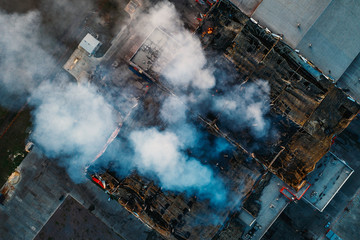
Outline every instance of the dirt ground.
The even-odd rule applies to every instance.
[[[96,240],[100,239],[104,240],[108,239],[115,240],[119,240],[123,239],[119,236],[108,227],[99,219],[95,216],[87,209],[74,199],[70,196],[68,196],[56,211],[34,239],[35,240],[56,240],[71,239],[82,240],[80,239],[89,240]]]

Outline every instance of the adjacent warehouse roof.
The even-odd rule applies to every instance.
[[[98,49],[101,43],[94,37],[90,34],[88,33],[83,39],[80,43],[79,46],[81,47],[91,55],[92,54]]]
[[[360,43],[358,40],[360,36],[360,25],[358,24],[360,21],[360,6],[358,1],[349,1],[333,0],[305,35],[303,39],[299,43],[297,47],[303,54],[317,65],[321,69],[337,80],[339,79],[356,57],[360,51]],[[310,43],[313,47],[308,47]]]
[[[308,181],[311,185],[308,191],[304,194],[304,199],[312,205],[312,206],[320,211],[323,211],[333,198],[343,185],[348,179],[354,171],[351,167],[350,167],[342,160],[336,157],[333,153],[330,152],[322,158],[317,164],[315,170],[308,175]]]
[[[249,16],[260,22],[260,24],[279,34],[283,34],[285,42],[294,48],[298,48],[304,56],[315,63],[322,71],[338,80],[344,73],[360,51],[360,43],[358,40],[360,32],[360,27],[358,23],[360,20],[360,6],[357,1],[327,0],[318,1],[306,0],[299,1],[295,0],[255,0],[251,1],[239,0],[232,0],[233,3]]]
[[[332,0],[313,1],[311,0],[304,0],[300,1],[294,0],[265,0],[257,8],[252,17],[260,22],[260,24],[265,26],[279,34],[284,34],[284,39],[291,47],[295,48],[309,30],[314,24],[321,14],[327,7]]]
[[[338,79],[337,85],[345,91],[347,92],[359,102],[360,102],[360,51],[358,55],[348,68],[339,80]]]

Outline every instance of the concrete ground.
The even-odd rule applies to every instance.
[[[86,208],[94,208],[92,213],[107,225],[111,229],[124,239],[131,239],[136,240],[147,239],[149,234],[153,235],[148,227],[147,227],[115,201],[108,201],[108,196],[90,180],[81,184],[76,184],[69,178],[64,169],[58,166],[54,160],[50,160],[38,154],[35,148],[23,161],[20,166],[21,180],[15,187],[14,195],[0,206],[0,233],[1,239],[33,239],[38,233],[62,203],[66,195],[70,195]],[[78,231],[85,231],[79,227]]]
[[[343,239],[356,239],[356,237],[359,237],[360,221],[360,198],[358,194],[349,204],[348,207],[347,205],[348,211],[347,209],[340,214],[332,226],[332,231],[333,231],[339,236]]]
[[[96,217],[87,209],[75,200],[75,199],[68,195],[60,206],[34,239],[35,240],[45,240],[50,239],[54,240],[71,239],[86,239],[90,240],[101,239],[106,239],[123,240],[120,236],[116,235],[115,232],[108,228],[101,220]],[[79,229],[84,229],[80,232]]]

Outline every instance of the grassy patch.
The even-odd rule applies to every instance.
[[[24,150],[25,142],[28,137],[29,133],[27,131],[31,125],[30,109],[26,109],[19,114],[17,118],[12,125],[7,131],[0,139],[0,186],[2,186],[10,175],[15,169],[19,165],[26,155],[26,151]],[[5,119],[7,114],[14,114],[4,109],[0,109],[0,119]]]

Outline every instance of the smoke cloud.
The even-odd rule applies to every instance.
[[[270,130],[270,121],[266,116],[270,109],[269,100],[270,87],[266,81],[260,80],[242,85],[230,82],[234,81],[227,76],[220,79],[215,79],[213,66],[209,63],[203,50],[199,39],[194,35],[185,29],[174,6],[166,1],[157,5],[144,16],[140,15],[140,21],[142,27],[138,26],[139,30],[144,27],[151,30],[156,27],[160,27],[170,34],[173,42],[177,44],[172,54],[167,51],[160,53],[159,62],[166,62],[166,59],[172,59],[163,69],[162,73],[162,81],[169,83],[176,94],[192,109],[196,112],[206,115],[211,111],[216,115],[220,116],[219,121],[223,123],[232,131],[239,131],[248,128],[254,137],[259,138],[266,136]],[[214,90],[220,88],[223,93],[212,96],[209,92]],[[173,101],[171,100],[163,106],[168,108]],[[177,116],[170,113],[169,116],[173,117]]]
[[[67,168],[69,174],[75,182],[81,182],[84,178],[83,170],[95,157],[103,147],[109,137],[116,127],[115,118],[112,108],[104,99],[101,95],[97,94],[96,89],[90,86],[77,85],[73,83],[66,82],[64,86],[47,83],[42,84],[31,96],[30,102],[35,108],[33,115],[34,129],[31,137],[35,143],[39,145],[48,157],[61,159],[60,164]]]
[[[214,97],[213,110],[221,114],[220,118],[231,130],[236,131],[249,127],[251,130],[254,136],[258,138],[266,136],[269,132],[270,124],[269,120],[264,116],[270,111],[270,100],[269,96],[270,88],[269,83],[263,80],[259,80],[253,83],[248,83],[244,86],[236,86],[234,87],[223,95]]]
[[[173,39],[180,40],[177,42],[181,42],[179,50],[175,55],[173,60],[167,65],[163,73],[164,76],[173,86],[183,88],[189,87],[189,86],[200,89],[212,89],[215,85],[215,78],[213,75],[213,71],[206,66],[207,62],[200,42],[197,38],[186,31],[175,35]]]
[[[113,145],[111,158],[100,158],[104,166],[114,160],[119,171],[123,174],[135,169],[142,174],[154,176],[164,189],[184,192],[208,199],[215,204],[224,203],[228,197],[223,181],[213,169],[205,163],[230,147],[223,141],[207,141],[204,132],[193,124],[193,112],[213,111],[221,115],[220,120],[237,130],[249,126],[256,137],[265,136],[269,128],[269,124],[265,116],[269,109],[268,102],[269,87],[265,81],[248,84],[243,88],[236,86],[224,90],[224,94],[213,97],[209,92],[215,89],[217,82],[198,38],[185,29],[173,5],[167,2],[163,2],[156,5],[146,13],[137,16],[139,35],[146,37],[156,27],[160,27],[170,34],[178,46],[178,51],[173,52],[171,60],[165,67],[162,76],[176,91],[178,97],[172,96],[164,99],[160,111],[160,116],[166,126],[161,129],[153,128],[136,129],[131,132],[125,142],[130,145],[125,147],[121,141],[116,141]],[[118,127],[113,109],[107,100],[123,107],[114,106],[124,115],[128,112],[124,107],[132,108],[134,104],[128,104],[132,94],[129,89],[120,87],[116,89],[101,91],[94,86],[76,85],[63,76],[56,76],[50,81],[45,81],[55,65],[54,60],[41,47],[39,35],[40,15],[34,11],[23,15],[0,15],[0,29],[6,36],[0,39],[0,73],[1,91],[9,94],[0,96],[18,95],[26,98],[30,95],[29,102],[34,107],[33,116],[34,129],[31,137],[48,157],[59,159],[59,163],[67,169],[69,174],[75,182],[81,182],[84,178],[83,170],[103,148],[111,134]],[[57,3],[56,10],[68,6]],[[163,61],[166,53],[160,53],[159,61]]]
[[[160,112],[162,119],[171,124],[175,124],[180,122],[182,123],[186,121],[186,106],[180,102],[181,101],[177,98],[172,96],[166,99],[163,104]]]
[[[172,39],[178,45],[171,50],[174,51],[170,53],[167,51],[161,52],[157,62],[167,62],[167,59],[172,58],[172,61],[169,62],[162,73],[163,77],[173,85],[179,88],[184,89],[190,86],[202,89],[209,89],[215,86],[215,79],[213,75],[213,71],[207,66],[207,61],[200,42],[198,38],[184,28],[184,25],[177,12],[174,5],[166,1],[157,4],[146,14],[139,15],[137,21],[140,21],[136,28],[140,30],[137,34],[147,37],[156,27],[160,27],[170,34]]]
[[[213,70],[207,60],[199,39],[184,28],[174,7],[167,2],[156,5],[141,21],[143,27],[153,30],[156,26],[164,29],[178,45],[174,53],[167,51],[160,53],[159,62],[163,62],[170,58],[171,60],[163,69],[161,81],[167,81],[178,97],[169,97],[164,100],[160,113],[161,117],[167,124],[166,129],[161,131],[155,128],[132,132],[130,137],[134,150],[134,159],[138,172],[155,175],[160,180],[160,185],[169,190],[179,190],[192,193],[196,192],[205,197],[211,199],[213,203],[225,202],[229,197],[235,199],[240,196],[230,196],[224,187],[223,180],[216,176],[215,172],[208,166],[201,163],[212,159],[211,152],[215,155],[229,148],[229,144],[219,141],[212,145],[207,141],[203,133],[193,126],[191,112],[206,114],[212,112],[220,116],[219,121],[231,131],[237,131],[249,128],[254,137],[259,138],[267,136],[271,124],[265,115],[269,112],[269,95],[270,87],[266,81],[260,80],[242,85],[238,84],[228,85],[216,80]],[[223,94],[213,95],[209,93],[217,88],[216,84],[221,85]],[[188,148],[204,159],[200,159],[185,153]],[[184,103],[193,111],[189,112]],[[220,193],[214,196],[214,192]]]
[[[10,14],[0,13],[0,30],[1,34],[0,43],[0,99],[1,105],[15,110],[25,103],[28,96],[43,80],[49,76],[51,70],[53,70],[54,64],[53,58],[41,47],[41,39],[39,35],[40,30],[39,26],[41,18],[37,11],[32,11],[25,14]]]
[[[160,185],[166,189],[180,192],[185,191],[192,194],[195,193],[210,199],[212,203],[221,203],[226,199],[226,194],[224,187],[219,179],[215,178],[212,169],[201,164],[198,160],[188,157],[182,152],[188,147],[184,145],[184,140],[175,135],[173,132],[167,131],[160,132],[156,129],[152,128],[144,131],[134,131],[130,136],[130,140],[134,146],[135,154],[135,159],[137,168],[141,173],[146,174],[152,173],[156,175],[160,181]]]

